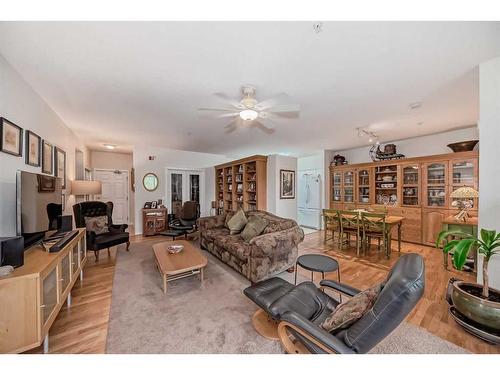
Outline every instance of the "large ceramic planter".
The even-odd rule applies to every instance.
[[[468,283],[460,281],[453,282],[453,287],[451,297],[453,304],[458,311],[471,320],[484,326],[496,330],[500,330],[500,302],[496,302],[484,299],[473,294],[479,295],[482,290],[482,286],[478,284]],[[500,291],[489,287],[489,294],[499,298],[500,298]]]

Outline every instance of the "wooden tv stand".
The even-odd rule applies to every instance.
[[[56,253],[48,253],[39,245],[33,247],[25,252],[24,265],[16,269],[10,275],[0,278],[0,353],[20,353],[44,344],[44,353],[48,353],[49,330],[64,303],[71,305],[71,290],[78,278],[83,279],[83,268],[87,259],[85,236],[85,229],[78,229],[79,233],[60,251]]]

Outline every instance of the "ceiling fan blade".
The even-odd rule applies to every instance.
[[[200,111],[205,111],[226,112],[234,112],[235,110],[235,108],[215,108],[201,107],[197,109]]]
[[[238,127],[240,118],[238,117],[237,117],[224,127],[226,135],[227,134],[234,132]]]
[[[255,127],[263,131],[268,134],[272,134],[276,131],[274,129],[266,126],[260,122],[254,120],[251,126],[254,127]]]
[[[214,93],[213,95],[224,100],[224,101],[237,108],[239,108],[241,107],[241,103],[236,99],[232,98],[225,94],[220,92],[218,93]]]
[[[292,112],[296,112],[296,113],[300,112],[300,105],[296,104],[281,104],[283,105],[278,105],[270,108],[269,107],[268,112],[277,113],[282,113],[287,112],[291,113]]]
[[[265,118],[299,118],[300,116],[300,112],[296,111],[284,112],[277,112],[269,111],[264,113],[266,114]]]
[[[289,100],[289,96],[285,93],[281,93],[276,96],[272,98],[267,99],[257,103],[257,108],[260,110],[266,110],[281,103],[285,102]]]

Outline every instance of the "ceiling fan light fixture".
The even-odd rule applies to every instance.
[[[259,114],[257,111],[249,109],[248,109],[241,111],[239,114],[240,118],[246,121],[251,121],[256,119],[259,115]]]

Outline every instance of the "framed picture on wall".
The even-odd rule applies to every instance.
[[[61,149],[57,147],[55,147],[54,167],[55,171],[55,176],[61,178],[62,180],[62,189],[65,189],[66,185],[66,152]]]
[[[23,130],[17,125],[2,117],[0,120],[0,128],[1,132],[0,143],[0,151],[16,156],[22,156],[22,134]]]
[[[34,133],[29,130],[25,131],[25,163],[35,167],[39,167],[41,163],[41,156],[40,152],[41,146],[41,137]]]
[[[42,173],[48,174],[52,175],[54,171],[53,168],[53,146],[45,141],[46,140],[42,140]]]
[[[280,169],[280,199],[295,199],[295,171],[291,170],[286,170]]]

